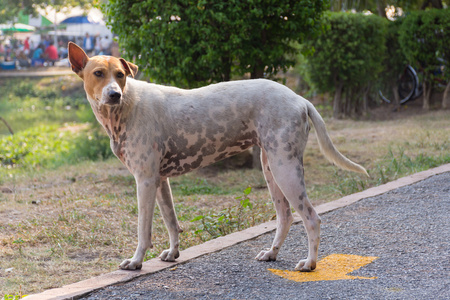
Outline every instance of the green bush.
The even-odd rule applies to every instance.
[[[73,141],[74,145],[74,149],[70,152],[70,162],[76,162],[82,160],[102,160],[113,156],[114,155],[110,147],[110,140],[108,136],[99,128],[94,129],[79,135]]]
[[[22,165],[26,165],[31,167],[46,164],[50,161],[55,161],[61,159],[64,155],[68,153],[71,146],[67,138],[67,133],[63,132],[58,132],[55,127],[47,126],[39,126],[41,127],[34,128],[18,133],[13,136],[8,136],[0,140],[0,162],[2,166],[11,165],[9,166]]]
[[[373,88],[372,84],[383,69],[383,58],[385,54],[385,33],[387,20],[375,15],[369,15],[350,13],[329,13],[325,18],[324,22],[328,25],[328,29],[316,39],[303,44],[303,53],[306,49],[313,54],[308,56],[306,62],[306,70],[311,81],[320,92],[329,92],[334,93],[333,108],[333,116],[338,118],[344,115],[356,114],[366,110],[368,102],[368,94]]]
[[[423,106],[425,109],[429,109],[429,99],[431,91],[436,82],[440,80],[446,81],[450,78],[450,50],[450,9],[432,9],[424,11],[415,11],[406,16],[400,29],[400,45],[409,63],[417,69],[422,71],[422,78],[425,96]],[[444,64],[447,72],[442,72],[439,67]]]
[[[109,145],[109,138],[97,130],[90,129],[77,132],[59,130],[57,126],[40,126],[38,127],[29,129],[10,136],[3,137],[0,141],[0,167],[19,168],[53,167],[69,163],[75,163],[84,160],[95,160],[108,158],[113,155]]]
[[[16,96],[21,98],[32,97],[37,97],[38,93],[35,84],[32,83],[34,82],[26,81],[21,81],[20,83],[12,85],[12,87],[11,92]]]
[[[386,39],[386,52],[385,59],[383,63],[383,70],[378,82],[378,88],[383,90],[383,92],[388,99],[394,99],[397,105],[399,105],[398,82],[399,77],[402,73],[407,64],[406,58],[401,48],[399,40],[400,29],[404,19],[400,18],[395,21],[391,21],[387,22],[387,28],[385,37]]]

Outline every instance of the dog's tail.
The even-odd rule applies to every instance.
[[[307,103],[308,114],[315,128],[316,134],[319,144],[321,151],[327,159],[339,167],[347,170],[365,174],[369,176],[365,168],[360,165],[353,162],[344,156],[336,149],[329,136],[324,122],[322,118],[318,112],[312,104],[308,100]]]

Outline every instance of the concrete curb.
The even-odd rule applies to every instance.
[[[272,231],[276,229],[276,221],[270,221],[254,227],[209,241],[200,245],[194,246],[182,251],[179,259],[175,262],[164,262],[157,258],[152,259],[143,263],[143,268],[139,271],[127,271],[119,270],[58,288],[47,290],[39,294],[30,295],[24,298],[28,300],[37,299],[41,300],[46,299],[76,299],[93,291],[112,285],[129,281],[147,274],[155,273],[187,262],[193,259],[237,244],[257,237],[261,235]],[[401,178],[392,182],[365,190],[365,191],[346,196],[337,200],[317,206],[316,211],[321,214],[340,208],[347,206],[362,199],[383,194],[389,191],[421,181],[429,177],[446,172],[450,172],[450,163],[442,166]],[[301,221],[300,217],[295,214],[295,224]]]

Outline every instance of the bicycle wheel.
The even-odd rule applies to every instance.
[[[402,73],[402,75],[399,80],[398,87],[398,91],[400,98],[400,104],[404,104],[405,102],[409,101],[416,92],[417,86],[418,88],[419,82],[418,77],[414,69],[409,65],[405,68],[403,75]]]
[[[418,79],[417,75],[415,71],[412,67],[408,65],[404,70],[400,77],[399,77],[397,90],[399,98],[399,103],[402,104],[406,102],[411,99],[411,98],[415,93],[416,89],[418,85]],[[388,103],[393,102],[394,96],[394,92],[386,88],[385,91],[379,90],[379,95],[382,100]]]

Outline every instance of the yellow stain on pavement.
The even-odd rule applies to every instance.
[[[331,280],[367,279],[375,279],[378,277],[365,277],[346,275],[374,261],[378,257],[367,257],[354,255],[340,254],[331,254],[317,263],[316,269],[312,272],[304,272],[284,270],[268,269],[268,270],[277,275],[286,279],[298,282],[320,281]]]

